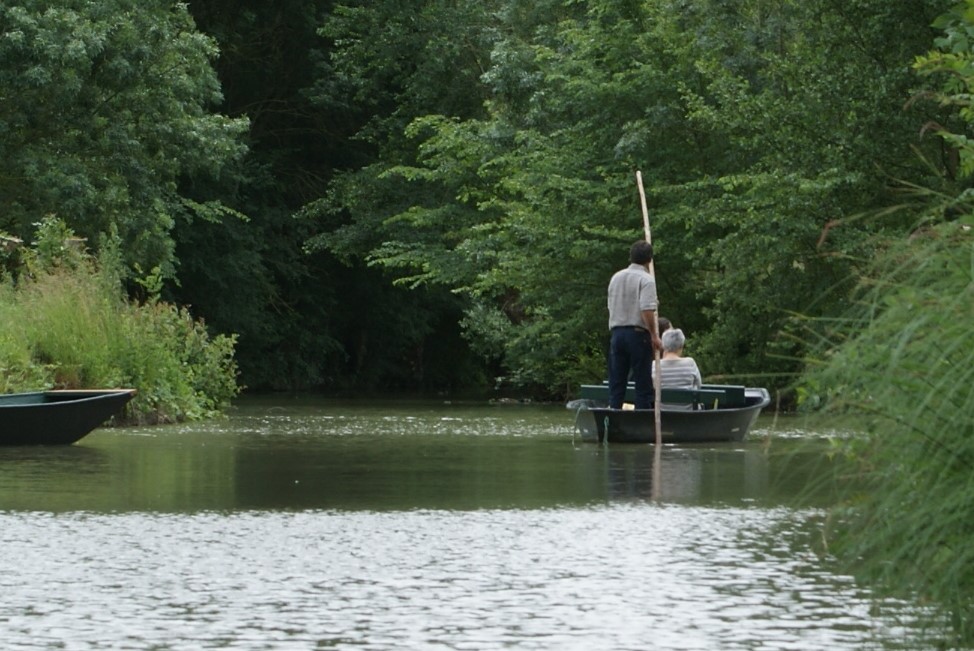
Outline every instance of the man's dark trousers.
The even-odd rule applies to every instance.
[[[631,372],[635,383],[635,409],[651,409],[654,392],[652,376],[652,365],[654,360],[652,342],[648,331],[641,328],[630,326],[612,328],[609,358],[609,370],[610,408],[620,409],[624,401],[627,383]]]

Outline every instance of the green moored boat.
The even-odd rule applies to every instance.
[[[133,389],[107,389],[103,390],[58,390],[0,395],[0,445],[6,446],[29,445],[68,445],[76,442],[113,416],[118,415],[137,392]]]

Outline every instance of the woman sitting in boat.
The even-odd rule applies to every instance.
[[[660,362],[660,388],[700,388],[702,380],[698,366],[692,357],[684,357],[683,352],[685,345],[685,336],[681,329],[672,328],[662,333],[661,337],[663,348],[663,353]],[[654,381],[657,381],[655,365],[654,366]]]

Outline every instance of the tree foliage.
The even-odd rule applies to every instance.
[[[376,146],[376,161],[335,181],[330,207],[349,221],[311,241],[340,255],[357,256],[392,271],[403,285],[443,286],[466,298],[465,328],[472,345],[500,362],[516,383],[563,392],[601,372],[605,329],[604,286],[613,269],[623,266],[628,245],[643,234],[633,172],[640,168],[648,185],[663,314],[689,331],[693,350],[709,377],[791,374],[800,368],[801,344],[780,335],[792,312],[830,313],[842,303],[840,287],[869,246],[869,235],[878,228],[900,227],[911,219],[909,206],[883,226],[850,219],[858,213],[898,204],[891,187],[897,178],[918,181],[931,175],[913,151],[918,146],[932,159],[940,141],[915,139],[926,116],[916,107],[903,109],[917,83],[908,63],[933,40],[929,24],[944,5],[936,1],[835,3],[830,1],[634,2],[602,0],[583,4],[502,2],[487,23],[467,23],[477,31],[454,40],[478,45],[479,56],[455,57],[456,78],[477,79],[469,95],[484,98],[481,111],[445,110],[455,104],[429,101],[408,83],[426,82],[422,49],[409,50],[409,66],[353,36],[381,14],[357,5],[355,27],[334,22],[336,55],[351,61],[356,87],[395,78],[395,112],[366,134]],[[442,26],[453,24],[442,8],[432,2]],[[470,11],[468,3],[454,3],[457,12]]]
[[[244,381],[254,387],[454,387],[497,379],[541,395],[564,395],[604,372],[605,284],[643,228],[633,172],[646,178],[663,313],[690,333],[689,347],[708,377],[783,386],[800,367],[806,344],[787,331],[792,314],[831,315],[843,309],[849,279],[873,253],[875,234],[909,227],[924,210],[908,188],[958,185],[955,145],[934,127],[956,120],[949,108],[912,101],[924,83],[909,65],[935,38],[929,23],[948,6],[948,0],[805,0],[595,0],[591,2],[285,0],[181,4],[26,0],[0,8],[3,93],[0,97],[0,226],[25,239],[44,214],[57,214],[95,245],[99,233],[118,232],[131,266],[160,273],[166,298],[188,305],[218,330],[237,332]],[[857,216],[885,209],[883,221]]]
[[[53,3],[43,0],[18,0],[0,5],[0,186],[0,228],[26,239],[43,215],[56,215],[95,245],[99,234],[117,231],[124,241],[127,258],[148,268],[160,265],[171,275],[174,261],[171,231],[179,216],[193,215],[201,204],[187,201],[179,186],[184,179],[219,176],[226,165],[243,154],[240,137],[247,127],[246,119],[231,120],[209,111],[220,99],[220,88],[210,62],[217,52],[210,39],[196,31],[185,5],[155,0],[68,0]]]

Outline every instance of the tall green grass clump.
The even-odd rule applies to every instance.
[[[829,409],[865,416],[865,434],[842,444],[847,471],[856,475],[855,492],[846,492],[832,519],[832,549],[851,563],[857,573],[874,585],[904,596],[919,596],[924,602],[941,606],[947,614],[959,641],[974,646],[974,487],[974,231],[974,216],[957,222],[929,228],[889,249],[863,283],[857,312],[832,333],[833,343],[823,367],[809,375],[809,385],[828,395]]]
[[[32,356],[30,340],[21,327],[21,310],[16,304],[13,289],[9,283],[5,283],[0,286],[0,393],[9,393],[35,387],[46,387],[51,385],[50,369],[39,363]]]
[[[821,399],[829,408],[867,417],[865,434],[843,443],[845,470],[857,477],[834,510],[828,538],[832,549],[874,587],[911,598],[943,615],[946,648],[974,647],[974,476],[974,196],[967,189],[974,174],[974,147],[967,138],[941,130],[939,135],[960,153],[960,182],[951,191],[918,191],[917,198],[928,208],[926,221],[908,234],[884,243],[878,256],[865,269],[848,318],[827,324],[819,363],[805,377],[804,397]],[[940,50],[918,60],[917,69],[933,75],[945,72],[941,103],[956,108],[956,118],[974,125],[971,100],[974,90],[974,1],[941,20],[947,36],[939,42]]]
[[[8,272],[0,292],[0,362],[5,392],[58,388],[130,387],[139,390],[127,413],[134,423],[172,422],[209,416],[221,411],[239,391],[234,353],[235,336],[211,335],[186,310],[151,298],[142,304],[128,300],[123,290],[121,262],[116,243],[105,241],[96,260],[61,222],[50,218],[39,225],[35,246],[25,251],[17,268]]]

